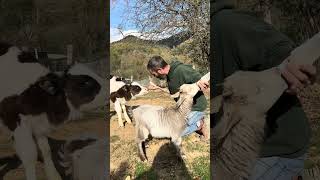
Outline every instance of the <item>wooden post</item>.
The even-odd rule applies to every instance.
[[[67,44],[67,65],[69,65],[73,64],[73,47],[70,43],[68,46]]]
[[[38,58],[38,49],[37,48],[33,49],[35,50],[35,54],[37,60]]]
[[[20,49],[22,49],[22,51],[28,51],[28,47],[26,46],[24,46]]]

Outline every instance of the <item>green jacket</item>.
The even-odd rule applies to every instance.
[[[223,90],[214,84],[223,83],[223,79],[238,70],[259,71],[273,67],[280,64],[289,54],[294,47],[294,43],[289,38],[275,30],[272,26],[266,23],[261,20],[243,12],[234,10],[232,5],[222,2],[218,0],[214,7],[214,12],[212,20],[211,32],[213,36],[214,60],[212,64],[213,72],[213,87],[214,96],[219,95]],[[303,155],[306,151],[309,144],[311,133],[307,118],[297,97],[284,93],[271,109],[267,112],[267,122],[276,121],[277,128],[267,128],[268,135],[262,148],[261,157],[277,156],[293,158]]]
[[[167,76],[168,87],[171,95],[177,92],[178,92],[180,86],[184,84],[189,84],[197,82],[202,76],[201,74],[193,69],[191,65],[187,65],[182,63],[179,61],[172,61],[174,62],[170,63],[170,68],[169,72]],[[192,108],[192,111],[203,111],[205,110],[207,106],[207,102],[205,97],[202,91],[199,91],[194,98],[194,104]]]

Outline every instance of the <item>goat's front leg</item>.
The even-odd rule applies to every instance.
[[[26,122],[21,120],[21,122],[14,131],[13,133],[14,141],[14,147],[16,151],[17,154],[22,162],[25,171],[26,179],[29,180],[36,180],[36,172],[37,152],[36,143],[35,143],[33,138],[31,129],[27,126]]]
[[[178,138],[172,138],[172,141],[176,148],[179,155],[183,158],[187,157],[186,156],[182,150],[181,151],[182,138],[180,137],[176,137]]]
[[[127,113],[127,112],[126,108],[124,104],[121,104],[121,107],[123,111],[126,122],[128,122],[130,125],[132,122]]]
[[[52,160],[51,152],[47,137],[43,136],[38,136],[36,137],[39,148],[43,156],[45,167],[46,174],[48,179],[51,180],[62,180],[62,179],[60,175],[57,171]]]
[[[122,111],[121,109],[121,105],[119,101],[117,99],[114,104],[115,108],[115,110],[117,113],[118,117],[118,121],[119,127],[123,127],[124,126],[121,115]]]

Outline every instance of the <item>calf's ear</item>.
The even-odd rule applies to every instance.
[[[39,87],[45,91],[49,94],[51,95],[55,95],[57,91],[58,87],[52,82],[49,80],[44,80],[39,83]]]

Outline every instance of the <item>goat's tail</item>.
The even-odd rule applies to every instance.
[[[130,119],[133,120],[133,110],[139,107],[141,105],[135,106],[127,106],[126,104],[125,108],[126,106],[126,111]]]

